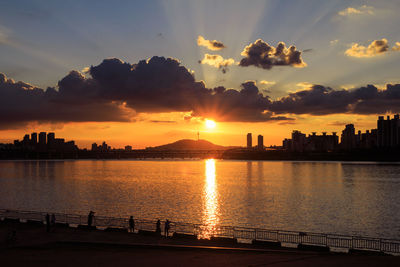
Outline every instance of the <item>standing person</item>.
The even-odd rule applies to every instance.
[[[164,228],[165,232],[165,237],[168,237],[168,233],[170,228],[170,221],[167,219],[165,223],[165,230]]]
[[[46,231],[49,232],[50,232],[50,216],[47,212],[45,219],[46,219]]]
[[[90,211],[88,215],[88,227],[90,228],[91,227],[93,222],[94,212],[92,211]]]
[[[129,231],[132,233],[134,233],[134,229],[135,223],[133,217],[134,216],[130,216],[129,223]]]
[[[56,220],[54,212],[51,216],[51,225],[54,227],[56,223]]]
[[[158,218],[156,225],[156,233],[157,235],[161,235],[161,223],[159,219]]]

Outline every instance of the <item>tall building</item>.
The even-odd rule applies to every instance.
[[[303,152],[306,142],[306,135],[297,130],[294,130],[292,133],[292,137],[291,150],[297,152]]]
[[[98,146],[97,143],[93,143],[91,149],[93,151],[97,151],[98,150]]]
[[[37,137],[38,139],[38,137],[36,132],[32,133],[31,134],[31,141],[32,145],[36,145],[38,141]]]
[[[356,140],[355,129],[353,124],[347,124],[342,132],[341,139],[341,145],[343,150],[352,150],[356,148]]]
[[[259,150],[263,150],[264,148],[263,140],[263,136],[262,135],[258,135],[258,140],[257,147]]]
[[[395,147],[400,146],[400,118],[399,114],[396,114],[393,119],[390,119],[390,116],[387,116],[387,120],[385,120],[383,116],[379,116],[377,123],[377,143],[378,147],[383,148],[391,148]]]
[[[247,148],[252,148],[252,135],[253,134],[249,133],[247,135]]]
[[[46,143],[46,132],[40,132],[39,135],[39,145],[43,146],[46,145],[47,141]]]
[[[322,132],[322,135],[317,135],[316,132],[312,132],[312,135],[310,135],[306,138],[306,142],[305,151],[311,151],[324,152],[333,151],[337,148],[338,144],[338,137],[336,133],[337,132],[332,132],[332,135],[328,135],[326,132]]]
[[[51,132],[50,131],[47,135],[47,144],[50,145],[54,143],[55,139],[55,133]]]

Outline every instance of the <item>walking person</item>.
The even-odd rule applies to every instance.
[[[91,228],[92,226],[93,221],[94,213],[93,211],[90,211],[88,215],[88,227]]]
[[[160,236],[161,234],[161,223],[159,219],[158,218],[156,225],[156,234]]]
[[[46,232],[50,232],[50,215],[47,213],[45,217],[46,221]]]
[[[134,221],[133,216],[130,216],[129,223],[129,232],[134,233],[135,222]]]
[[[165,223],[165,230],[164,228],[165,232],[165,237],[168,237],[170,226],[170,221],[167,219]]]

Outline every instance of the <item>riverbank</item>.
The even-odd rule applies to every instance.
[[[108,159],[178,159],[207,159],[211,158],[229,160],[256,160],[279,161],[361,161],[384,162],[400,162],[400,150],[380,150],[376,149],[366,150],[343,151],[321,152],[293,152],[282,150],[248,150],[244,149],[238,150],[233,149],[224,151],[220,150],[213,151],[203,150],[195,151],[193,150],[183,151],[178,150],[164,151],[142,150],[122,151],[96,152],[83,150],[65,153],[36,152],[30,151],[0,151],[0,160],[76,160],[99,159],[103,160]]]
[[[81,265],[92,266],[128,265],[151,266],[155,265],[172,266],[202,266],[206,265],[213,266],[261,266],[273,264],[279,266],[338,266],[342,265],[363,266],[398,266],[400,262],[400,257],[390,256],[376,253],[352,254],[296,250],[288,248],[275,248],[239,243],[235,244],[221,241],[200,240],[182,237],[168,238],[136,233],[129,233],[120,230],[110,231],[94,230],[66,227],[57,224],[50,232],[46,232],[46,226],[41,224],[31,224],[8,221],[0,223],[1,248],[0,257],[5,266],[46,266],[51,265],[64,266]],[[15,237],[11,234],[15,231]]]

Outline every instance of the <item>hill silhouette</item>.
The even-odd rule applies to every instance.
[[[173,143],[168,144],[154,147],[149,147],[145,149],[149,150],[225,150],[229,148],[227,147],[216,145],[206,140],[199,140],[183,139],[177,141]]]

